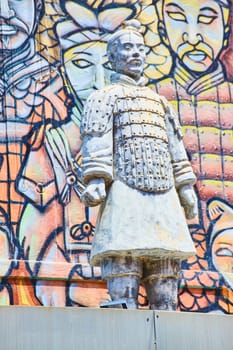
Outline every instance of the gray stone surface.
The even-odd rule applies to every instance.
[[[143,38],[138,29],[140,24],[136,21],[131,21],[126,27],[113,34],[108,44],[108,57],[116,73],[112,76],[110,85],[91,94],[85,106],[82,118],[81,133],[83,139],[82,150],[83,160],[82,164],[83,178],[86,188],[82,195],[82,199],[86,205],[93,206],[102,203],[96,228],[91,257],[92,265],[101,265],[109,258],[116,258],[112,263],[112,275],[106,277],[112,299],[123,298],[135,299],[135,275],[138,280],[143,279],[144,265],[135,273],[129,265],[129,261],[120,262],[129,268],[121,276],[114,274],[114,265],[119,257],[133,257],[131,264],[135,265],[135,259],[139,260],[141,265],[150,260],[168,259],[176,261],[187,258],[195,254],[195,249],[189,233],[185,218],[193,218],[197,212],[197,200],[193,189],[196,179],[189,162],[182,140],[181,130],[178,119],[165,99],[146,86],[143,76],[144,63],[146,58]],[[155,280],[155,285],[163,285],[168,277],[176,279],[175,270],[168,276],[160,273],[155,276],[152,270],[153,279],[162,279],[161,283]],[[120,277],[124,279],[121,290],[120,283],[114,283],[111,279]],[[174,288],[172,286],[173,294],[166,299],[175,300]],[[150,298],[153,288],[150,284]],[[166,302],[165,309],[170,309]],[[113,284],[119,292],[114,291]],[[152,277],[148,281],[152,284]],[[154,301],[150,300],[154,306]]]

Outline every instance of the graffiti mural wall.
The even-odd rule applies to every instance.
[[[0,94],[1,98],[0,147],[0,305],[95,306],[109,298],[105,284],[100,278],[100,269],[89,265],[89,257],[98,209],[87,208],[79,201],[83,186],[80,180],[80,141],[79,127],[83,105],[91,92],[107,84],[112,71],[105,52],[108,38],[126,19],[137,18],[142,23],[147,52],[147,57],[145,73],[148,85],[167,98],[180,118],[186,148],[198,179],[196,190],[199,200],[199,217],[188,224],[197,250],[197,255],[183,262],[179,293],[179,310],[188,311],[233,313],[233,94],[232,41],[233,23],[232,19],[233,3],[229,0],[153,0],[130,1],[117,0],[0,0]],[[147,305],[142,287],[140,301],[142,307]]]

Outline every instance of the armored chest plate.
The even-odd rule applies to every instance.
[[[169,190],[173,185],[173,176],[170,155],[168,147],[168,140],[165,119],[165,112],[161,101],[156,99],[154,94],[149,95],[144,93],[144,89],[132,88],[124,98],[117,98],[114,108],[114,151],[115,157],[114,161],[116,176],[124,181],[130,186],[148,192],[157,192]]]

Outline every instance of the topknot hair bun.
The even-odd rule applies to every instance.
[[[122,24],[122,29],[124,29],[133,30],[141,33],[142,29],[141,31],[141,24],[138,20],[134,19],[129,20],[125,21]]]

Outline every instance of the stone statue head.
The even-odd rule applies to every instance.
[[[170,1],[168,0],[155,0],[159,19],[158,30],[162,40],[170,49],[173,56],[178,58],[187,69],[198,74],[203,73],[209,69],[225,47],[227,47],[229,31],[229,24],[230,4],[230,0],[191,0],[193,1],[181,0]]]
[[[107,49],[108,58],[113,68],[116,72],[124,74],[129,76],[138,81],[142,75],[146,56],[145,51],[145,46],[143,37],[140,31],[140,23],[136,20],[125,21],[122,28],[115,32],[110,38],[108,42]]]
[[[42,9],[43,5],[43,0],[22,0],[18,1],[8,0],[1,0],[0,3],[0,50],[6,51],[10,51],[18,49],[23,46],[30,36],[33,35],[36,29]]]

